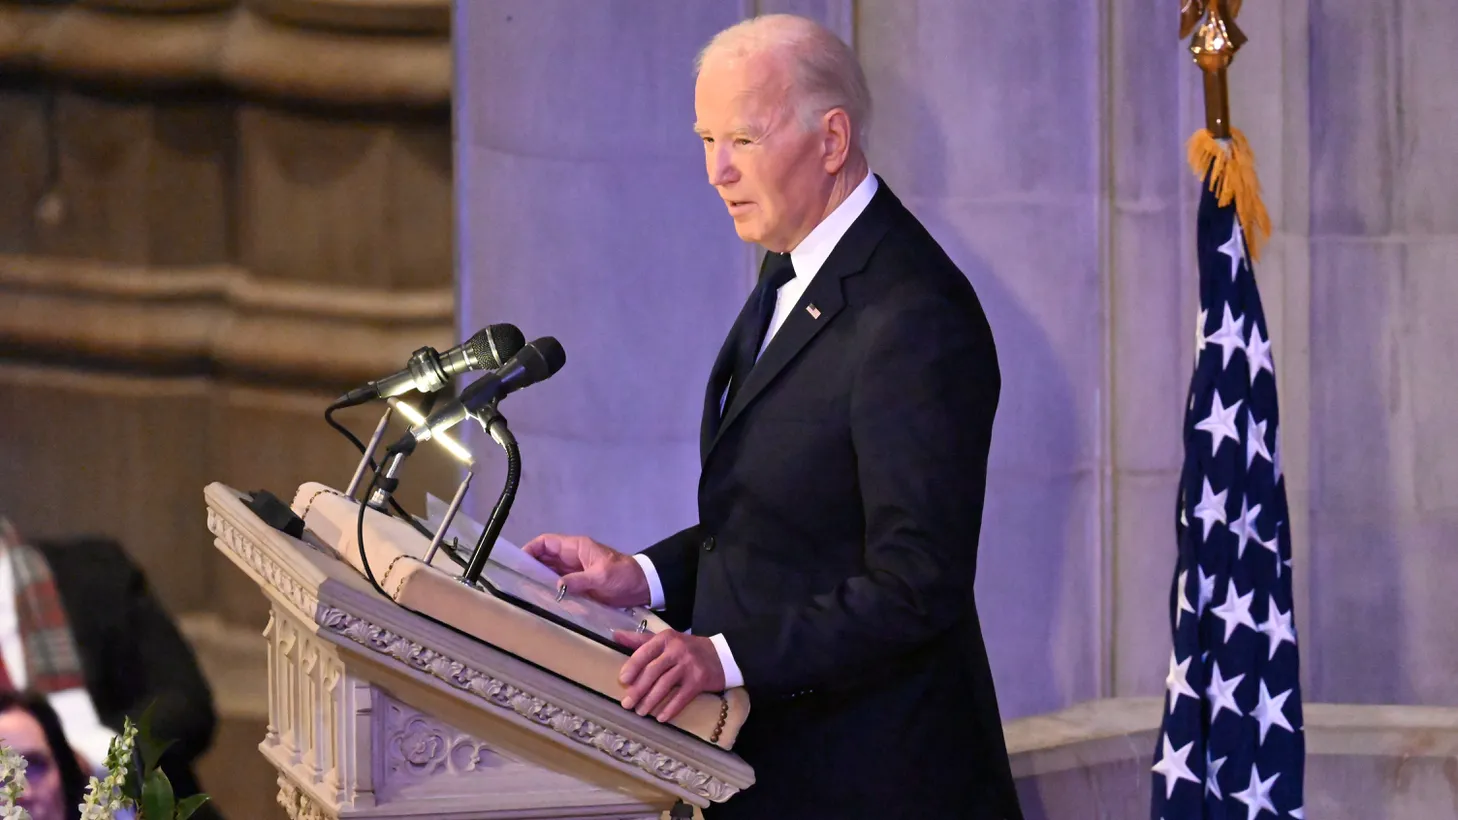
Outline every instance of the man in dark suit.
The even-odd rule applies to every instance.
[[[210,745],[216,722],[210,690],[190,648],[151,591],[141,571],[115,540],[95,536],[37,541],[33,545],[49,567],[79,653],[87,692],[103,725],[120,734],[125,716],[136,718],[153,701],[152,734],[159,739],[175,741],[160,762],[179,799],[201,790],[191,765]],[[192,816],[198,820],[222,820],[209,800]]]
[[[540,535],[525,548],[562,574],[564,587],[618,605],[651,604],[680,630],[618,638],[636,650],[623,667],[627,708],[669,720],[696,694],[743,684],[754,704],[734,750],[756,769],[756,785],[704,814],[717,818],[1021,818],[972,592],[988,455],[1000,380],[993,338],[973,288],[935,241],[869,168],[860,145],[870,97],[851,49],[811,20],[777,15],[750,20],[719,34],[701,56],[694,103],[710,181],[725,202],[739,235],[768,249],[759,284],[736,321],[713,368],[704,404],[698,523],[630,557],[581,536]]]

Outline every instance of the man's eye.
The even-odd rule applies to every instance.
[[[705,145],[712,145],[714,141],[712,137],[703,136],[705,137],[700,137]]]
[[[751,140],[745,137],[735,138],[735,145],[746,146],[751,143]]]

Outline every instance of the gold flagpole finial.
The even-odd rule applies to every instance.
[[[1226,72],[1235,54],[1247,39],[1235,22],[1241,7],[1241,0],[1182,0],[1180,23],[1180,39],[1193,33],[1190,48],[1194,61],[1202,70],[1204,77],[1206,127],[1216,139],[1228,139],[1230,134],[1228,86]]]
[[[1192,136],[1188,148],[1191,169],[1198,176],[1207,180],[1221,207],[1234,203],[1252,260],[1258,260],[1261,248],[1271,231],[1270,219],[1261,200],[1253,155],[1243,134],[1231,125],[1227,77],[1227,70],[1236,53],[1248,39],[1235,22],[1243,0],[1181,0],[1179,39],[1193,35],[1188,47],[1204,78],[1206,127]]]

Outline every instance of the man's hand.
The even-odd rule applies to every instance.
[[[618,607],[647,606],[650,602],[650,591],[642,567],[631,557],[587,537],[544,534],[533,539],[521,549],[562,576],[561,583],[569,593],[589,596],[605,604]]]
[[[620,681],[629,688],[621,706],[645,716],[651,712],[661,723],[671,720],[699,693],[722,691],[725,687],[724,672],[713,642],[707,637],[688,635],[672,630],[666,630],[653,635],[614,632],[615,640],[636,650],[620,670]]]

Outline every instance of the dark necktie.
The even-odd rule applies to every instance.
[[[760,280],[751,296],[755,308],[748,317],[751,323],[741,328],[736,342],[735,355],[731,378],[723,408],[725,412],[731,406],[739,389],[747,379],[756,361],[775,308],[778,290],[795,276],[789,254],[768,252],[762,269]]]

